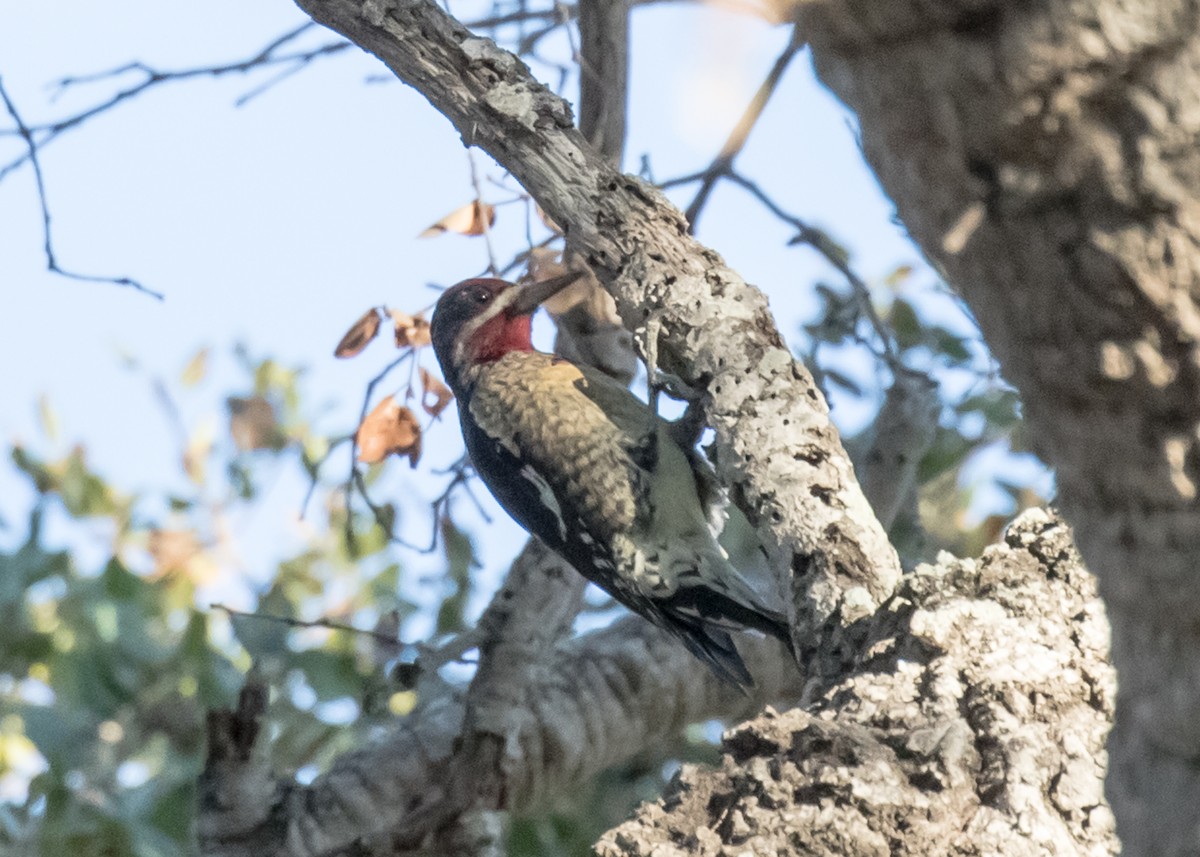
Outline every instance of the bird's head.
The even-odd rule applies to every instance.
[[[511,351],[531,351],[531,316],[541,303],[580,278],[580,272],[573,272],[523,287],[492,277],[465,280],[445,291],[436,304],[431,323],[432,343],[444,376],[456,393],[461,393],[464,372],[473,366],[497,360]]]

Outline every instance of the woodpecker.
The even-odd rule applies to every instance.
[[[432,320],[432,344],[446,380],[456,396],[463,437],[474,468],[502,507],[520,524],[623,605],[676,636],[721,679],[744,690],[754,683],[728,632],[748,627],[792,645],[785,615],[771,608],[729,561],[710,525],[712,477],[691,441],[681,442],[675,423],[668,422],[619,383],[595,369],[535,350],[531,343],[531,318],[540,303],[579,277],[572,274],[524,287],[491,278],[469,279],[447,290],[437,303]]]

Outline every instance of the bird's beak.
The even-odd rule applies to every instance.
[[[573,271],[560,276],[533,283],[519,288],[514,298],[507,308],[507,314],[511,317],[531,314],[545,301],[577,281],[583,276],[583,272]]]

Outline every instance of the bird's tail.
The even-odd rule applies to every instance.
[[[796,655],[786,616],[781,612],[767,608],[751,591],[726,592],[724,587],[710,586],[683,586],[673,594],[664,607],[680,637],[692,652],[709,666],[717,677],[736,686],[744,692],[754,683],[729,633],[734,630],[750,629],[778,639],[786,645],[794,659]],[[731,579],[727,576],[721,583],[726,583]]]
[[[718,679],[748,695],[748,689],[754,686],[753,679],[727,631],[700,622],[674,627],[683,643],[697,658],[706,664]]]

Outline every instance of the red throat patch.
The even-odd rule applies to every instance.
[[[533,350],[531,339],[531,327],[532,317],[527,315],[512,317],[503,312],[481,326],[474,334],[474,346],[472,353],[474,361],[481,363],[492,362],[511,352],[528,352]]]

